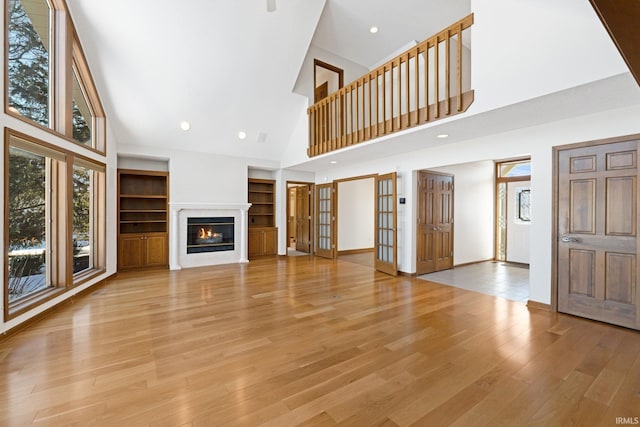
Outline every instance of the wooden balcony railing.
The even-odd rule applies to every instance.
[[[463,34],[473,23],[473,13],[431,37],[308,108],[309,122],[309,146],[306,153],[311,157],[326,153],[466,111],[473,101],[473,91],[469,88],[470,76],[470,51],[462,44]]]

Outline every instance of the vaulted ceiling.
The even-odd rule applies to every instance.
[[[108,116],[111,129],[119,143],[144,145],[274,160],[280,158],[301,115],[308,105],[307,99],[292,92],[299,73],[313,70],[301,70],[306,53],[312,44],[332,53],[368,67],[413,40],[423,40],[469,12],[469,0],[398,0],[393,2],[364,0],[276,0],[276,10],[268,13],[265,0],[191,0],[180,2],[164,0],[120,0],[98,1],[67,0]],[[191,131],[185,132],[179,128],[182,120],[191,122]],[[237,133],[242,130],[248,135],[244,141],[238,140]],[[380,31],[374,36],[368,30],[375,25]],[[265,142],[257,142],[261,134]]]

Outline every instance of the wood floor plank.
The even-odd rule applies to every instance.
[[[359,264],[309,257],[264,258],[248,263],[170,271],[127,272],[0,342],[0,425],[24,427],[70,425],[115,426],[307,425],[388,426],[425,425],[614,425],[617,417],[640,416],[640,333],[560,314],[529,309],[523,304],[408,277],[391,277]]]

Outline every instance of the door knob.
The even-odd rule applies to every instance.
[[[564,243],[574,243],[579,242],[579,239],[568,235],[564,235],[561,237],[561,241]]]

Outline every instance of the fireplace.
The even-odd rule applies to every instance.
[[[230,251],[234,251],[234,217],[189,217],[187,220],[187,238],[186,253],[190,254],[211,252]]]
[[[247,250],[247,234],[248,210],[251,205],[247,203],[226,203],[170,202],[170,214],[171,224],[169,228],[170,237],[169,252],[170,270],[234,263],[248,263]],[[210,243],[202,242],[198,243],[193,241],[193,227],[197,237],[200,233],[200,228],[204,228],[202,225],[195,227],[196,224],[207,224],[213,222]],[[227,231],[218,229],[229,222],[233,223]],[[210,252],[201,252],[205,246],[210,244],[209,248],[218,248]],[[212,218],[226,218],[223,220],[208,221]],[[205,227],[204,234],[208,237],[208,231]],[[223,240],[219,243],[212,243],[219,239]],[[222,234],[214,237],[214,233]],[[189,252],[188,246],[193,246]],[[192,244],[187,244],[190,239]]]

